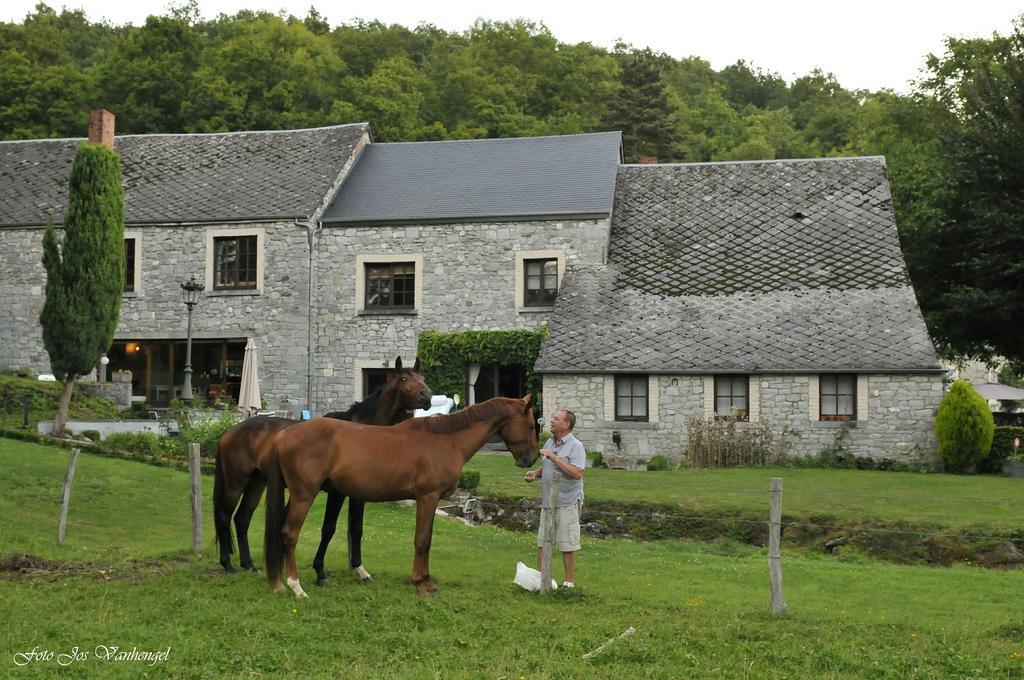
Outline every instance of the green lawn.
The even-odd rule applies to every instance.
[[[75,566],[86,573],[55,572],[28,577],[0,573],[1,666],[8,677],[136,677],[143,674],[188,678],[256,676],[450,678],[647,677],[812,678],[1024,678],[1024,572],[967,567],[939,568],[898,566],[858,559],[783,554],[787,615],[768,615],[768,573],[763,550],[683,541],[636,542],[585,538],[578,569],[578,590],[544,599],[512,585],[516,560],[533,561],[533,537],[439,518],[434,532],[432,570],[443,590],[435,598],[419,600],[408,582],[411,567],[413,511],[392,505],[369,506],[363,556],[376,582],[360,587],[342,568],[345,541],[339,540],[327,559],[339,574],[325,590],[314,587],[311,567],[323,504],[317,503],[300,540],[299,558],[308,601],[269,593],[263,578],[249,573],[224,577],[217,566],[208,514],[203,555],[191,557],[187,474],[141,464],[83,455],[78,464],[66,546],[55,546],[59,493],[67,458],[64,451],[0,439],[0,556],[20,552]],[[687,493],[716,495],[724,488],[736,493],[731,503],[766,490],[770,472],[681,473]],[[588,495],[671,494],[668,474],[588,471]],[[501,457],[481,457],[470,464],[482,469],[485,488],[533,495],[537,488],[517,481],[523,472]],[[35,648],[63,654],[77,647],[91,656],[63,670],[52,661],[15,667],[15,654]],[[155,666],[95,659],[96,645],[171,653]],[[637,631],[586,662],[579,657],[631,626]],[[949,502],[907,482],[935,513]],[[804,484],[827,479],[837,471],[799,471]],[[828,486],[838,503],[844,486],[837,481]],[[931,483],[937,476],[893,475]],[[253,525],[253,544],[261,544],[260,525]],[[783,470],[789,504],[791,471]],[[844,507],[860,507],[852,497]]]
[[[690,510],[741,511],[768,514],[770,479],[777,476],[783,479],[783,514],[811,517],[842,517],[931,524],[955,528],[979,525],[993,528],[1024,529],[1024,479],[985,475],[972,476],[831,469],[796,469],[792,468],[688,470],[651,472],[598,469],[587,469],[585,476],[585,493],[588,500],[679,504]],[[481,472],[479,494],[483,496],[533,497],[539,494],[538,486],[523,481],[509,456],[479,454],[466,465]]]

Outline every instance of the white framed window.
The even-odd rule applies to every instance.
[[[649,418],[649,383],[648,376],[641,374],[615,375],[615,421],[634,421],[647,422]]]
[[[739,421],[748,421],[750,417],[750,381],[748,375],[725,375],[714,377],[714,414],[716,418],[733,418]]]
[[[819,414],[818,419],[824,421],[852,421],[857,420],[857,376],[853,374],[821,374],[819,378]]]
[[[808,418],[812,421],[846,420],[860,422],[867,422],[869,413],[868,374],[816,374],[808,376],[808,385],[809,389],[808,400],[809,407]],[[850,382],[852,382],[852,390],[853,404],[849,403],[851,388]],[[849,380],[838,380],[842,376],[846,376]],[[843,413],[849,410],[853,413]]]
[[[206,233],[206,246],[205,291],[208,296],[235,292],[254,294],[262,294],[264,285],[265,241],[265,230],[261,228],[209,229]]]
[[[422,308],[424,259],[422,254],[398,254],[396,255],[357,255],[356,260],[355,283],[355,298],[356,308],[360,313],[373,314],[397,314],[418,312]]]
[[[654,374],[606,374],[604,378],[603,401],[603,415],[605,421],[658,423],[659,419],[661,386],[659,376]],[[646,418],[641,411],[646,410]],[[641,398],[646,400],[641,404]],[[629,402],[625,401],[628,396]]]
[[[548,311],[553,305],[565,271],[566,259],[564,251],[556,250],[545,250],[541,251],[516,251],[515,256],[515,304],[518,311]]]
[[[124,231],[125,267],[125,282],[123,292],[127,297],[137,296],[142,292],[141,277],[141,264],[142,260],[141,237],[139,231]]]

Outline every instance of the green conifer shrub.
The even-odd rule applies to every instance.
[[[977,463],[987,456],[992,445],[995,426],[991,412],[985,399],[975,391],[968,381],[958,379],[950,388],[940,404],[935,421],[935,428],[939,454],[949,472],[972,472]]]

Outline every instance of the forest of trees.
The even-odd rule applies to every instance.
[[[369,121],[376,142],[546,135],[621,129],[626,162],[653,155],[660,163],[867,155],[887,157],[897,220],[911,275],[932,335],[942,353],[999,354],[1024,361],[1024,104],[1024,34],[1020,20],[1011,35],[980,39],[948,39],[943,55],[921,55],[928,74],[909,94],[844,89],[833,75],[816,70],[788,82],[776,73],[741,61],[717,71],[697,55],[680,60],[633,44],[607,49],[586,43],[562,44],[542,23],[479,21],[463,32],[448,32],[427,24],[413,28],[369,22],[331,26],[312,7],[304,18],[248,11],[204,21],[194,0],[136,26],[90,22],[81,11],[56,11],[41,3],[21,23],[0,23],[0,140],[84,136],[90,107],[102,106],[116,113],[118,134],[268,130]]]

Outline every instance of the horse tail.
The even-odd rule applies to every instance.
[[[272,587],[277,587],[280,581],[284,558],[283,537],[283,523],[285,512],[283,476],[278,461],[278,452],[276,442],[271,447],[269,456],[265,464],[265,473],[267,481],[265,516],[265,567],[268,581]]]
[[[221,439],[218,439],[215,461],[215,479],[213,497],[215,528],[216,538],[220,546],[222,555],[234,553],[234,548],[230,523],[233,508],[226,508],[224,464],[222,458]]]

